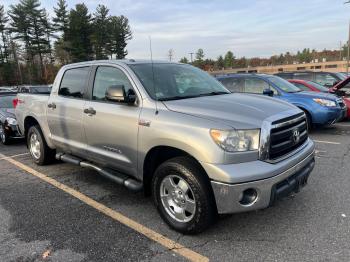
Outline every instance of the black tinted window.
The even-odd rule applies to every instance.
[[[131,84],[128,79],[126,75],[120,70],[113,67],[101,66],[97,68],[94,84],[92,100],[105,100],[105,96],[107,88],[114,85],[123,85],[127,94],[132,87]]]
[[[88,67],[82,67],[80,68],[76,68],[67,70],[64,74],[63,79],[62,79],[59,91],[59,95],[77,98],[82,98],[83,96],[90,68]]]
[[[293,79],[307,80],[311,80],[309,81],[313,80],[313,76],[312,73],[306,72],[304,73],[294,73]]]

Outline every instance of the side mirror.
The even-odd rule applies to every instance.
[[[113,85],[107,88],[105,96],[107,100],[112,101],[118,102],[131,104],[135,103],[136,99],[136,95],[133,90],[129,89],[127,93],[126,93],[124,85]]]
[[[264,89],[263,91],[263,95],[271,96],[271,98],[274,94],[274,91],[270,89]]]

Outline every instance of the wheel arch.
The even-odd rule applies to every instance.
[[[172,158],[178,157],[182,156],[190,158],[196,162],[197,162],[201,169],[208,183],[210,183],[209,177],[204,169],[198,160],[193,156],[187,152],[181,149],[172,146],[158,145],[160,146],[155,146],[149,150],[145,156],[143,163],[143,178],[144,190],[146,195],[151,195],[151,182],[155,171],[159,165]]]

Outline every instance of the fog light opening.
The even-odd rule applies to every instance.
[[[239,203],[244,206],[248,206],[254,204],[256,201],[258,197],[258,194],[256,190],[252,188],[251,188],[244,190],[242,193],[241,199],[240,199]]]

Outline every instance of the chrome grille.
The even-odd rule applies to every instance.
[[[272,127],[270,135],[269,160],[276,160],[290,153],[295,150],[299,147],[307,140],[308,136],[306,119],[304,113],[300,113],[291,117],[286,118],[276,121],[272,123]]]

